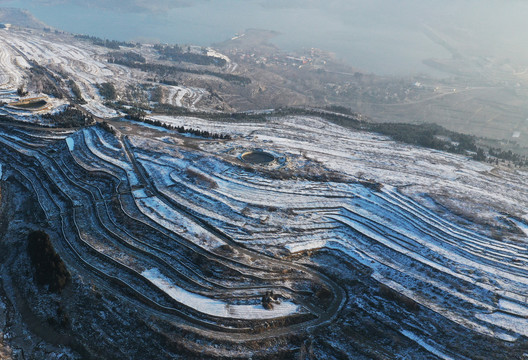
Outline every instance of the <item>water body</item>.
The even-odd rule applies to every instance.
[[[262,151],[252,151],[244,153],[241,157],[244,161],[255,164],[266,164],[271,162],[275,160],[275,158],[272,154]]]
[[[283,49],[297,51],[313,47],[333,52],[339,58],[358,69],[379,74],[408,75],[422,72],[433,73],[422,61],[427,58],[444,58],[452,55],[424,34],[424,24],[446,33],[456,40],[455,45],[470,50],[483,49],[510,54],[524,48],[526,28],[524,19],[528,17],[528,6],[521,1],[475,0],[403,0],[399,1],[385,0],[325,0],[291,0],[287,2],[276,0],[233,0],[211,1],[204,0],[186,1],[187,6],[173,7],[177,1],[157,0],[134,0],[127,3],[143,6],[148,9],[135,8],[128,12],[123,10],[132,7],[122,0],[53,1],[49,0],[0,0],[0,5],[27,8],[37,17],[51,26],[68,31],[121,40],[161,41],[171,43],[190,43],[205,46],[225,40],[249,28],[258,28],[277,31],[282,34],[272,41]],[[158,8],[152,9],[153,3]]]

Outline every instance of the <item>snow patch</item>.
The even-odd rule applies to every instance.
[[[475,316],[479,319],[504,329],[509,330],[519,335],[528,336],[528,319],[519,317],[513,315],[496,312],[491,314],[476,314]]]
[[[75,146],[74,139],[72,137],[68,137],[67,139],[66,137],[66,140],[69,150],[72,151],[74,150],[74,144]]]
[[[141,274],[143,276],[178,302],[184,305],[192,308],[199,312],[213,316],[225,318],[253,320],[256,319],[270,319],[282,317],[294,314],[299,312],[299,306],[289,301],[284,301],[279,304],[275,304],[272,310],[266,310],[260,304],[254,305],[239,305],[229,304],[219,300],[213,299],[197,294],[188,291],[173,284],[171,280],[162,274],[155,268],[143,271]]]

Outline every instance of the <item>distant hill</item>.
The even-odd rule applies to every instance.
[[[9,24],[16,26],[32,28],[40,29],[45,28],[50,26],[39,20],[28,11],[23,9],[13,8],[0,7],[0,23]]]
[[[275,53],[278,49],[275,45],[269,42],[269,40],[281,34],[275,31],[258,29],[248,29],[242,34],[238,34],[232,38],[223,42],[214,44],[212,46],[220,50],[241,49],[247,51],[252,51],[257,50],[262,53]]]

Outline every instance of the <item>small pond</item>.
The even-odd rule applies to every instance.
[[[241,155],[241,158],[245,161],[249,163],[258,164],[266,164],[271,162],[275,160],[275,158],[272,154],[262,151],[250,151]]]

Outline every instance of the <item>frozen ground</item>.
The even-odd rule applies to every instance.
[[[10,31],[0,30],[0,96],[0,101],[12,102],[19,99],[16,91],[19,86],[30,87],[35,84],[28,83],[28,72],[31,67],[30,61],[44,67],[59,78],[66,80],[72,80],[77,84],[86,103],[82,105],[87,111],[100,118],[110,118],[119,116],[118,112],[104,105],[104,100],[100,95],[96,85],[107,82],[115,84],[119,91],[124,91],[130,86],[136,86],[139,80],[148,77],[147,74],[122,66],[112,64],[107,62],[105,56],[110,50],[105,48],[91,45],[87,42],[70,37],[66,40],[62,38],[52,39],[53,35],[43,36],[30,30],[18,29],[11,29]],[[204,96],[210,93],[203,88],[180,86],[162,86],[166,89],[164,102],[173,105],[182,107],[195,108],[199,107]],[[14,113],[10,110],[9,115],[17,116],[21,119],[29,117],[30,112]],[[54,101],[48,111],[53,111],[65,103]],[[29,93],[31,97],[39,94]],[[222,55],[215,52],[216,56]]]
[[[236,137],[235,142],[200,142],[203,154],[199,156],[183,153],[183,159],[174,160],[139,148],[138,155],[158,187],[173,198],[209,218],[240,243],[265,251],[283,249],[296,252],[326,248],[338,251],[371,268],[375,279],[453,321],[481,333],[510,341],[526,335],[528,304],[528,255],[526,174],[473,161],[466,157],[398,144],[380,135],[349,131],[320,119],[300,117],[273,119],[264,124],[223,124],[192,118],[155,117],[162,122],[230,134]],[[283,171],[302,172],[310,168],[315,176],[331,171],[349,180],[342,182],[317,182],[305,180],[274,180],[232,165],[244,150],[260,148],[286,158],[285,164],[264,167],[278,175]],[[379,192],[356,182],[366,179],[383,185]],[[199,169],[200,177],[202,182],[189,176],[189,168]]]
[[[221,123],[188,117],[154,117],[162,122],[231,135],[231,140],[215,140],[182,136],[174,131],[129,121],[109,120],[117,130],[115,135],[96,125],[72,132],[15,130],[0,132],[0,144],[14,160],[2,161],[4,174],[24,158],[50,176],[38,176],[25,166],[15,166],[29,180],[48,219],[62,219],[65,239],[80,259],[108,278],[121,280],[132,294],[142,294],[142,301],[173,316],[183,315],[201,326],[240,332],[275,321],[269,331],[284,334],[331,323],[351,303],[369,312],[374,311],[352,291],[345,295],[340,285],[316,270],[326,265],[313,261],[311,269],[294,260],[310,261],[308,254],[330,253],[344,262],[363,268],[363,280],[386,288],[434,315],[436,321],[494,341],[516,344],[527,336],[528,262],[526,173],[472,161],[467,157],[403,145],[376,134],[346,130],[319,118],[301,117],[269,118],[265,123]],[[399,314],[376,309],[374,314],[392,324],[391,329],[424,351],[439,358],[458,358],[441,337],[429,340],[427,333],[394,318]],[[254,148],[272,153],[276,160],[266,165],[246,163],[239,155]],[[276,293],[271,311],[264,308],[263,302],[269,289]],[[427,321],[411,313],[408,321]]]
[[[77,276],[96,283],[151,319],[160,319],[209,339],[228,341],[262,341],[312,331],[326,325],[332,331],[321,330],[329,354],[335,343],[344,349],[366,328],[382,328],[384,338],[407,342],[398,358],[412,358],[417,353],[445,359],[470,359],[449,343],[449,328],[480,345],[490,343],[514,347],[528,338],[528,172],[476,162],[467,157],[401,144],[377,134],[348,130],[317,117],[269,117],[263,122],[217,122],[199,118],[148,115],[152,121],[229,136],[229,141],[187,136],[164,128],[113,118],[120,114],[104,105],[96,85],[103,82],[116,82],[125,87],[145,78],[145,74],[104,61],[106,50],[73,39],[71,43],[55,42],[24,29],[0,34],[0,87],[0,101],[13,102],[20,99],[15,90],[25,82],[32,61],[75,80],[86,100],[85,110],[108,121],[117,131],[109,132],[99,125],[66,132],[15,126],[0,128],[1,178],[35,193],[36,202],[54,229],[60,229],[58,247]],[[163,85],[167,104],[196,108],[208,93],[204,89]],[[264,150],[276,159],[265,165],[246,163],[240,155],[250,150]],[[22,121],[40,122],[38,114],[4,107],[0,111]],[[49,97],[50,111],[60,111],[66,103]],[[158,322],[149,331],[167,333]],[[371,358],[386,358],[392,349],[376,354]],[[372,348],[384,348],[385,343],[372,340]],[[412,342],[415,352],[406,352]]]

